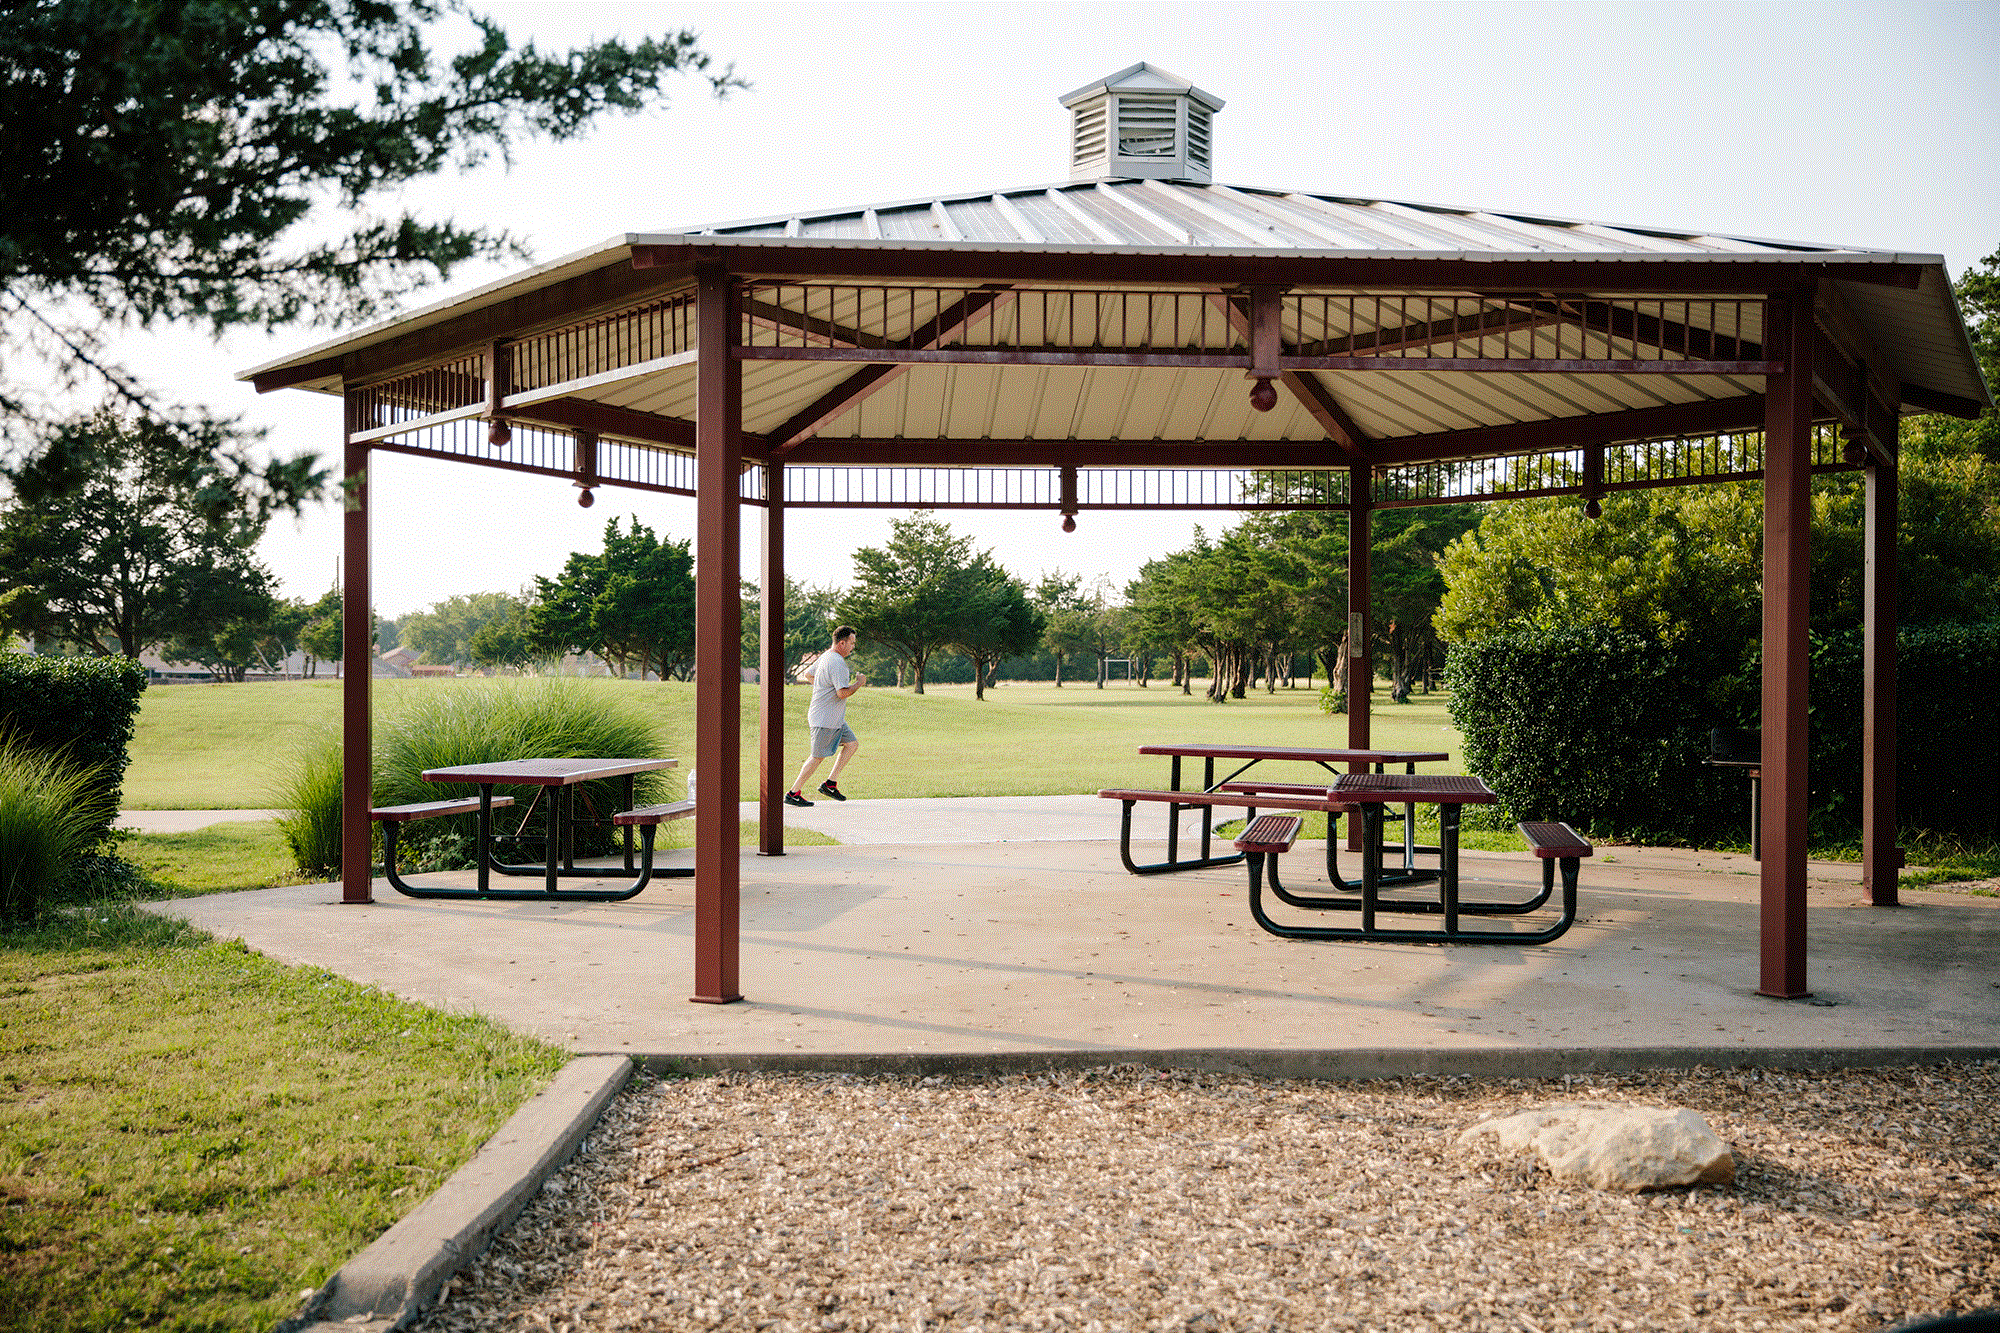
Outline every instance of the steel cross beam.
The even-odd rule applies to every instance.
[[[1276,377],[1339,448],[1349,462],[1363,459],[1366,436],[1341,407],[1330,391],[1308,372],[1282,371]],[[1252,319],[1243,299],[1217,291],[1206,294],[1211,303],[1226,314],[1235,330],[1247,339],[1252,338]],[[1280,355],[1295,355],[1297,350],[1279,343]]]
[[[1420,321],[1395,328],[1377,330],[1370,334],[1321,339],[1315,342],[1299,344],[1292,355],[1311,356],[1379,354],[1416,347],[1461,341],[1468,337],[1485,337],[1542,327],[1558,321],[1559,317],[1554,311],[1530,314],[1508,309],[1505,301],[1499,310],[1485,309],[1474,315],[1461,315],[1449,320]],[[1334,348],[1344,348],[1346,352],[1336,353]],[[1497,323],[1489,317],[1498,314]]]
[[[771,459],[785,460],[799,445],[911,368],[908,363],[872,364],[853,374],[769,435]],[[968,294],[912,332],[902,346],[912,350],[934,350],[971,325],[986,319],[1015,297],[1009,289],[988,289]]]

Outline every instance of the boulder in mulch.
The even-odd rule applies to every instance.
[[[1734,1181],[1734,1157],[1701,1116],[1692,1110],[1598,1103],[1549,1106],[1473,1125],[1458,1136],[1461,1144],[1484,1147],[1487,1140],[1504,1152],[1533,1151],[1555,1179],[1600,1189],[1633,1192]]]

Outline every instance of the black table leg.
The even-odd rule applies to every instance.
[[[635,872],[633,836],[632,826],[626,825],[623,831],[623,846],[624,868],[627,873]],[[635,775],[627,774],[623,780],[623,809],[630,810],[635,809]]]
[[[493,784],[480,784],[480,803],[478,817],[475,857],[476,861],[476,882],[478,894],[484,895],[489,891],[492,860],[491,853]]]
[[[1361,930],[1364,935],[1375,931],[1375,920],[1382,865],[1382,831],[1384,803],[1371,802],[1361,805],[1363,821]]]
[[[1439,807],[1441,879],[1445,934],[1454,936],[1459,933],[1458,837],[1461,807],[1454,803],[1441,803]]]

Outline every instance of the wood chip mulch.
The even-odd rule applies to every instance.
[[[1196,1330],[1591,1331],[1872,1330],[1917,1317],[2000,1307],[2000,1063],[1818,1074],[1724,1069],[1531,1081],[1430,1077],[1364,1082],[1266,1080],[1124,1066],[1074,1073],[978,1078],[758,1074],[637,1082],[611,1106],[582,1151],[415,1327],[423,1331],[713,1329],[799,1333],[847,1330]],[[1558,1185],[1528,1159],[1489,1156],[1455,1143],[1460,1130],[1482,1118],[1578,1099],[1694,1108],[1735,1152],[1736,1183],[1634,1195]]]

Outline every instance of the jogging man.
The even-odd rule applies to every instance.
[[[847,800],[837,785],[838,776],[858,752],[858,737],[845,722],[846,700],[867,682],[865,674],[851,675],[846,660],[856,647],[856,629],[843,625],[835,630],[831,650],[820,655],[813,668],[813,688],[806,719],[811,732],[810,754],[803,764],[795,783],[784,799],[787,805],[809,807],[815,803],[803,797],[803,789],[824,758],[835,757],[828,779],[820,784],[817,791],[835,801]]]

